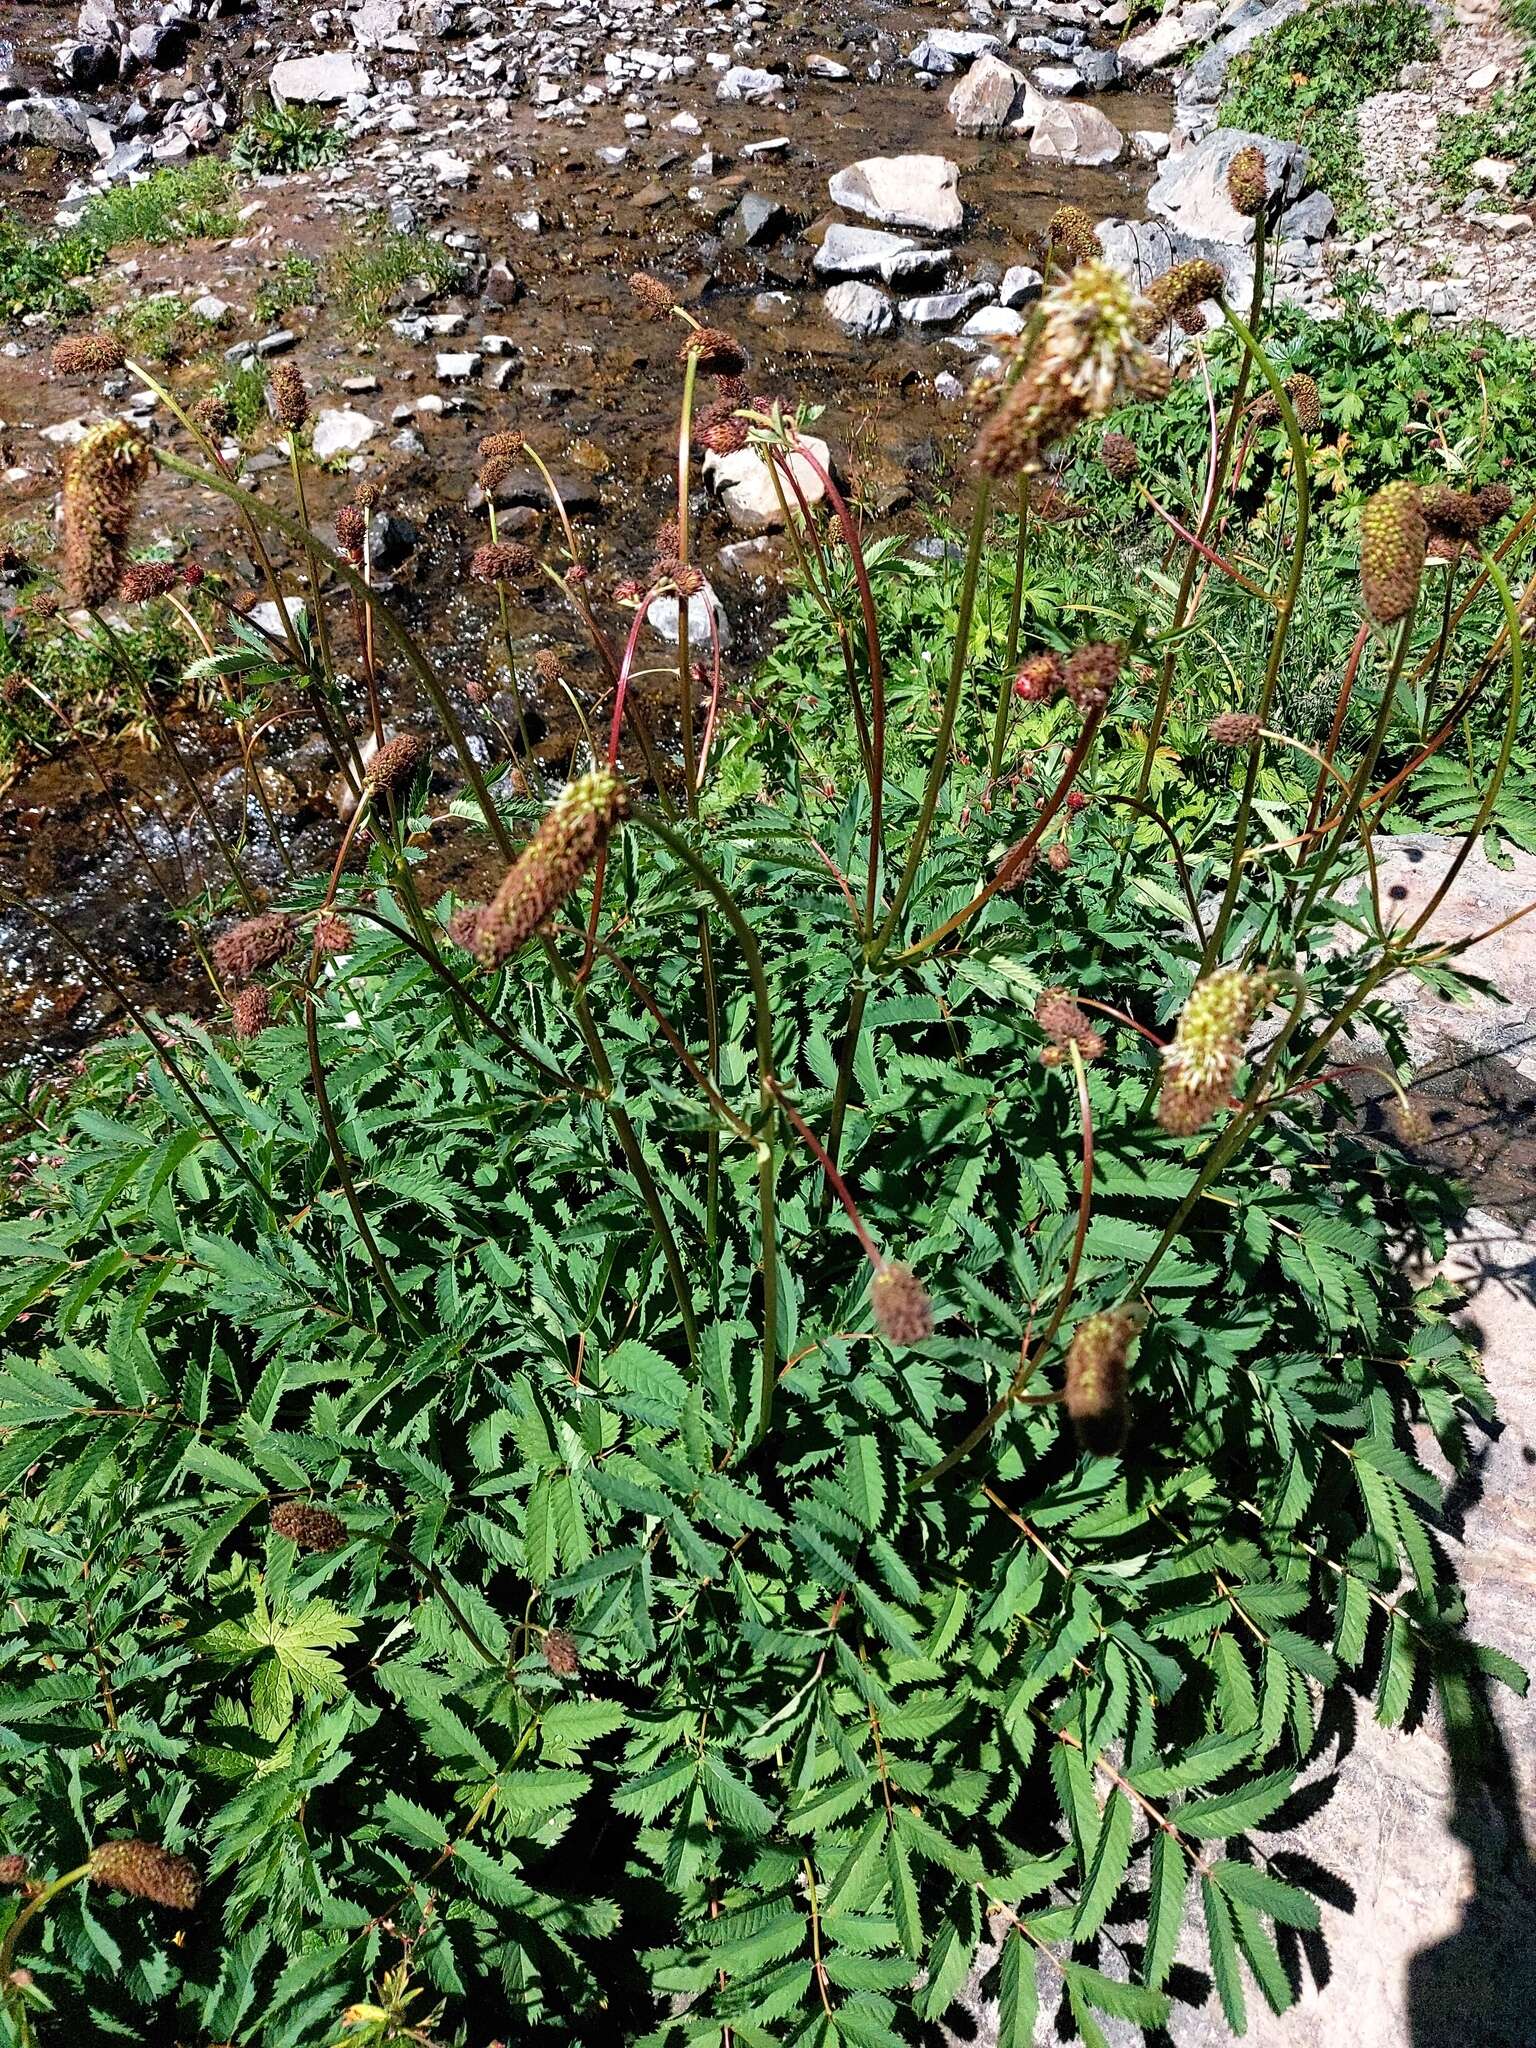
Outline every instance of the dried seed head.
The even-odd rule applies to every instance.
[[[740,377],[747,365],[747,357],[739,342],[727,332],[721,329],[705,327],[689,331],[684,337],[678,352],[678,360],[685,363],[690,356],[696,357],[700,373],[729,378]]]
[[[1126,483],[1135,478],[1139,470],[1140,458],[1139,451],[1134,441],[1122,432],[1111,430],[1104,434],[1100,443],[1100,461],[1107,474],[1117,482]]]
[[[1231,749],[1246,749],[1257,743],[1264,725],[1258,714],[1234,711],[1219,714],[1210,721],[1207,728],[1207,736],[1214,744]]]
[[[51,358],[53,373],[64,376],[106,374],[124,366],[125,351],[116,337],[104,334],[90,334],[62,338],[54,346]]]
[[[1307,373],[1297,373],[1285,380],[1285,388],[1301,433],[1310,435],[1319,432],[1324,424],[1320,390],[1315,380]]]
[[[1483,515],[1484,526],[1492,525],[1507,516],[1513,505],[1513,493],[1509,486],[1501,482],[1495,482],[1484,486],[1476,492],[1476,496]]]
[[[1045,856],[1048,866],[1058,874],[1065,872],[1071,865],[1071,850],[1066,840],[1055,840],[1048,849]]]
[[[1431,1134],[1430,1118],[1417,1096],[1410,1094],[1401,1098],[1394,1096],[1387,1113],[1390,1128],[1400,1143],[1411,1148],[1420,1146],[1427,1142]]]
[[[521,456],[525,447],[525,437],[519,430],[499,430],[481,438],[477,445],[477,451],[482,460],[501,458],[510,460]]]
[[[267,1028],[271,1020],[270,998],[266,986],[258,981],[234,991],[230,999],[231,1028],[236,1037],[243,1040],[253,1039]]]
[[[1064,668],[1059,654],[1048,650],[1029,657],[1018,670],[1013,686],[1014,695],[1026,702],[1050,702],[1059,692],[1063,684]]]
[[[284,913],[269,912],[242,920],[214,940],[210,950],[213,963],[221,981],[238,985],[246,983],[275,964],[289,953],[295,941],[295,928],[292,919]]]
[[[386,482],[383,478],[376,477],[367,480],[358,485],[355,492],[355,499],[358,507],[366,513],[371,513],[383,502],[387,493]]]
[[[1157,1118],[1166,1130],[1185,1136],[1198,1129],[1226,1103],[1255,1020],[1270,996],[1268,977],[1228,965],[1196,983],[1179,1018],[1175,1038],[1163,1051],[1163,1071]]]
[[[205,581],[206,571],[197,563],[188,562],[182,566],[181,575],[184,586],[189,589],[196,589]]]
[[[701,593],[706,585],[702,571],[694,564],[674,560],[664,566],[664,573],[671,582],[679,596],[685,599]]]
[[[1247,145],[1235,153],[1228,167],[1227,178],[1227,192],[1232,205],[1239,214],[1252,219],[1263,211],[1269,196],[1268,168],[1264,152],[1258,145]]]
[[[273,1505],[269,1522],[275,1534],[292,1542],[301,1552],[326,1553],[341,1547],[348,1539],[346,1524],[332,1510],[296,1500],[286,1500]]]
[[[629,289],[636,301],[643,318],[650,320],[664,320],[670,315],[677,303],[675,295],[671,289],[653,275],[640,271],[631,274],[627,280]]]
[[[467,952],[475,952],[480,922],[485,910],[485,905],[472,904],[461,907],[452,914],[447,925],[448,936],[455,945]]]
[[[1197,336],[1207,332],[1209,324],[1208,318],[1202,307],[1196,306],[1181,309],[1174,314],[1174,322],[1185,335]]]
[[[403,793],[409,786],[428,753],[427,741],[420,735],[408,733],[399,735],[385,742],[377,751],[367,768],[366,787],[377,793],[394,795]]]
[[[563,1679],[575,1677],[581,1672],[582,1665],[578,1647],[574,1638],[568,1631],[555,1627],[546,1630],[543,1640],[543,1648],[546,1664],[553,1675]]]
[[[328,912],[316,919],[312,934],[313,950],[321,957],[348,953],[354,948],[355,940],[352,928],[340,914]]]
[[[19,1887],[27,1882],[29,1874],[29,1865],[26,1857],[18,1853],[11,1853],[0,1856],[0,1887],[7,1888]]]
[[[51,590],[43,590],[33,594],[25,603],[23,608],[37,623],[44,624],[56,618],[62,607],[62,598],[59,592]]]
[[[1139,1328],[1139,1318],[1125,1310],[1095,1312],[1076,1326],[1068,1349],[1065,1380],[1065,1404],[1080,1448],[1096,1456],[1114,1455],[1124,1447],[1128,1426],[1127,1365],[1129,1348]]]
[[[1059,526],[1088,516],[1088,508],[1050,481],[1036,484],[1030,491],[1029,508],[1036,523],[1047,526]]]
[[[1084,716],[1107,707],[1112,688],[1120,676],[1124,661],[1124,646],[1116,642],[1085,643],[1069,656],[1063,672],[1063,690]]]
[[[563,671],[561,657],[554,648],[544,647],[535,651],[531,663],[535,674],[546,687],[553,688],[559,684]]]
[[[498,967],[546,922],[577,887],[628,810],[627,790],[613,770],[597,768],[573,780],[549,807],[480,919],[472,950],[486,967]]]
[[[90,1879],[112,1889],[185,1912],[194,1910],[201,1894],[201,1878],[189,1858],[169,1851],[159,1845],[131,1839],[101,1843],[90,1853]]]
[[[1176,264],[1149,284],[1137,309],[1137,331],[1143,341],[1149,341],[1173,319],[1195,310],[1224,291],[1226,283],[1225,273],[1218,264],[1206,259],[1194,258]]]
[[[515,473],[518,467],[514,457],[506,454],[495,454],[484,459],[477,472],[477,480],[483,492],[490,496],[500,484]]]
[[[110,596],[117,585],[123,548],[140,491],[149,473],[149,447],[125,422],[114,420],[90,429],[74,450],[65,470],[62,517],[65,553],[64,589],[70,605],[96,605]]]
[[[1434,485],[1423,490],[1419,496],[1429,536],[1464,541],[1474,538],[1486,523],[1483,508],[1473,493],[1446,485]]]
[[[366,541],[368,521],[366,513],[359,504],[345,504],[337,510],[334,523],[339,551],[353,562],[361,561]]]
[[[1043,990],[1037,1000],[1034,1013],[1036,1021],[1049,1039],[1060,1048],[1076,1042],[1081,1050],[1085,1041],[1098,1038],[1097,1033],[1088,1015],[1065,988],[1050,987]]]
[[[1413,484],[1400,480],[1386,486],[1367,501],[1360,514],[1360,561],[1363,599],[1367,612],[1377,622],[1386,626],[1411,614],[1417,601],[1425,561],[1428,535],[1420,494]]]
[[[190,410],[190,418],[210,438],[221,438],[232,430],[235,424],[234,412],[228,400],[216,394],[210,394],[195,404]]]
[[[523,543],[513,540],[505,540],[484,544],[474,552],[470,566],[472,580],[487,584],[523,582],[537,572],[538,563],[534,552]]]
[[[117,595],[122,602],[133,604],[152,601],[184,585],[183,571],[177,565],[164,562],[139,562],[126,565],[120,575]]]
[[[738,452],[749,444],[750,423],[739,415],[738,409],[742,401],[734,397],[723,397],[705,411],[699,419],[696,436],[701,446],[718,456],[724,456]]]
[[[1047,231],[1047,240],[1057,255],[1066,259],[1063,267],[1071,268],[1084,263],[1101,259],[1104,252],[1090,216],[1080,207],[1067,204],[1059,207],[1050,220]]]
[[[933,1332],[932,1302],[921,1283],[909,1267],[900,1262],[885,1262],[876,1270],[871,1287],[871,1303],[876,1327],[889,1343],[902,1346],[913,1346],[926,1340]]]
[[[285,361],[275,364],[269,374],[269,402],[272,413],[278,423],[292,430],[297,430],[305,424],[309,414],[308,392],[298,366],[294,362]]]

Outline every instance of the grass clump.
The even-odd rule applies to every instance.
[[[92,301],[85,281],[100,270],[113,250],[135,244],[159,245],[187,240],[223,238],[234,233],[239,223],[226,202],[232,185],[229,167],[220,160],[205,157],[187,164],[161,167],[136,186],[123,186],[92,196],[74,226],[60,233],[33,234],[17,221],[0,218],[0,317],[18,318],[40,313],[60,321],[88,310]]]
[[[330,265],[329,281],[342,316],[356,331],[367,332],[381,325],[397,292],[415,282],[426,297],[442,292],[457,282],[462,267],[453,252],[424,234],[396,231],[378,222],[356,246],[339,254]]]
[[[139,362],[167,366],[193,359],[209,346],[218,333],[216,325],[194,310],[177,293],[166,292],[139,299],[111,317],[109,324],[129,357]]]
[[[1458,201],[1476,187],[1470,168],[1483,158],[1507,161],[1514,167],[1505,190],[1514,198],[1536,197],[1536,50],[1528,53],[1516,83],[1495,93],[1485,107],[1464,114],[1442,113],[1433,169],[1447,196]],[[1498,192],[1489,192],[1489,204],[1498,204]]]
[[[1428,15],[1417,0],[1326,0],[1293,17],[1233,61],[1221,107],[1221,124],[1300,142],[1310,150],[1317,182],[1333,199],[1344,229],[1359,234],[1371,226],[1355,110],[1371,94],[1394,87],[1404,64],[1433,58],[1437,45]]]
[[[258,321],[269,325],[280,320],[295,307],[312,304],[317,300],[321,287],[321,267],[315,259],[296,252],[291,252],[279,260],[275,274],[260,288],[253,305],[253,312]]]
[[[231,148],[230,161],[238,171],[251,175],[276,175],[309,171],[339,162],[345,154],[345,139],[337,126],[312,107],[279,107],[270,99],[245,122]]]
[[[0,788],[8,784],[28,761],[66,751],[77,732],[91,740],[139,724],[142,698],[134,675],[156,690],[174,688],[186,666],[189,649],[173,615],[163,606],[146,607],[116,627],[112,642],[90,623],[78,630],[61,625],[46,633],[25,630],[28,607],[47,586],[35,580],[21,589],[17,609],[0,630]]]

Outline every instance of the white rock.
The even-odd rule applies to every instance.
[[[1119,47],[1120,66],[1129,76],[1166,63],[1209,38],[1218,25],[1222,9],[1211,0],[1194,0],[1180,11],[1168,10],[1154,25],[1125,40]]]
[[[1125,136],[1107,116],[1091,105],[1046,99],[1029,90],[1021,116],[1013,123],[1011,132],[1028,135],[1031,157],[1082,167],[1095,167],[1118,163],[1125,151]]]
[[[1029,266],[1009,266],[1005,272],[999,290],[999,297],[1004,307],[1016,308],[1031,302],[1042,294],[1043,282],[1040,272]]]
[[[1034,83],[1040,93],[1053,98],[1068,97],[1082,91],[1084,83],[1081,74],[1072,65],[1044,65],[1036,68],[1032,74]]]
[[[829,226],[813,260],[813,267],[817,274],[829,276],[867,277],[881,274],[882,265],[893,258],[916,251],[920,245],[908,237],[836,222]]]
[[[312,437],[312,449],[317,460],[326,461],[338,456],[356,453],[381,431],[379,424],[366,415],[350,408],[322,410],[315,419]]]
[[[1012,116],[1025,82],[1022,74],[989,53],[981,57],[955,86],[949,98],[949,111],[958,134],[1000,134]]]
[[[733,64],[724,74],[717,87],[716,95],[719,100],[739,102],[759,102],[764,101],[783,91],[785,81],[781,75],[762,69]]]
[[[310,57],[282,60],[274,66],[269,81],[272,97],[281,105],[336,105],[355,94],[367,94],[371,89],[371,76],[358,58],[350,52],[335,51]]]
[[[986,340],[996,340],[1015,337],[1024,330],[1025,322],[1023,315],[1010,307],[999,305],[988,305],[979,309],[967,319],[961,331],[964,336]]]
[[[828,317],[845,336],[866,341],[888,332],[895,326],[895,309],[887,294],[872,285],[856,281],[847,281],[833,286],[824,294],[823,305]]]
[[[808,75],[828,81],[844,81],[851,77],[851,72],[849,67],[825,55],[813,54],[807,58],[805,67]]]
[[[711,617],[722,649],[730,644],[731,635],[730,622],[716,593],[706,579],[700,590],[689,596],[687,603],[687,620],[691,657],[707,660],[712,646]],[[647,622],[661,639],[674,646],[678,644],[680,604],[676,593],[665,593],[653,599],[646,611]]]
[[[833,202],[851,212],[865,215],[886,226],[905,226],[942,234],[956,233],[963,223],[964,211],[958,192],[958,165],[938,155],[913,154],[862,160],[836,173],[828,183]]]
[[[189,309],[194,316],[213,325],[222,325],[228,318],[231,310],[229,304],[211,293],[207,293],[195,300]]]
[[[431,169],[438,185],[447,188],[464,188],[469,182],[473,168],[469,162],[446,149],[426,151],[421,158],[422,163]]]
[[[1464,86],[1467,91],[1475,93],[1484,91],[1492,87],[1500,78],[1502,67],[1498,62],[1490,62],[1473,71],[1464,81]]]
[[[703,465],[706,482],[717,492],[727,517],[740,532],[755,533],[781,528],[785,522],[767,461],[756,447],[751,446],[724,457],[707,454]],[[808,506],[814,509],[825,497],[825,486],[803,454],[796,453],[788,459],[788,466]],[[806,450],[830,474],[831,458],[826,442],[808,435],[801,437]],[[798,517],[798,504],[793,492],[779,479],[792,515]]]
[[[480,353],[475,351],[441,352],[436,355],[436,375],[440,381],[452,383],[469,382],[478,372],[482,358]]]

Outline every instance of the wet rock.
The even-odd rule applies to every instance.
[[[948,327],[991,298],[991,290],[985,285],[970,285],[954,291],[913,297],[901,302],[899,310],[902,320],[908,324],[920,327]]]
[[[784,516],[768,463],[756,447],[749,447],[724,457],[707,454],[703,466],[706,481],[717,494],[727,517],[740,533],[755,534],[783,528]],[[788,466],[807,505],[814,509],[824,498],[826,488],[809,461],[797,453],[788,458]],[[804,446],[821,466],[830,472],[831,460],[827,444],[814,436],[801,436]],[[792,512],[796,512],[796,498],[786,485],[783,492]]]
[[[479,351],[439,352],[436,357],[436,374],[439,381],[451,383],[466,383],[474,379],[480,369],[482,357]]]
[[[382,574],[391,573],[403,564],[416,547],[419,537],[418,529],[411,520],[399,514],[385,512],[375,514],[369,522],[367,542],[368,559],[372,568]]]
[[[991,54],[981,56],[955,87],[949,98],[949,111],[957,133],[964,135],[1000,134],[1013,116],[1025,83],[1023,75]]]
[[[56,67],[62,77],[72,86],[88,91],[97,90],[115,83],[119,75],[120,61],[119,50],[115,43],[103,41],[85,41],[67,45],[59,52]]]
[[[989,304],[980,308],[967,319],[961,331],[962,335],[971,338],[992,341],[1014,338],[1023,331],[1025,320],[1021,313],[1009,307],[998,304]]]
[[[819,276],[879,277],[886,282],[909,281],[917,277],[944,273],[951,260],[951,252],[941,248],[928,248],[910,238],[841,223],[831,223],[815,256],[812,267]]]
[[[1147,194],[1147,210],[1191,237],[1244,246],[1253,239],[1254,221],[1236,210],[1227,193],[1227,172],[1233,157],[1243,148],[1256,145],[1264,152],[1271,191],[1279,191],[1288,202],[1297,199],[1303,192],[1309,159],[1303,146],[1235,129],[1215,129],[1176,158],[1170,159]]]
[[[718,596],[706,579],[700,590],[689,597],[687,603],[687,620],[690,649],[694,655],[707,658],[712,643],[711,618],[721,647],[729,646],[731,636],[730,621]],[[666,593],[653,598],[646,612],[647,622],[662,640],[675,647],[679,640],[680,603],[676,593]]]
[[[963,222],[963,208],[958,192],[958,165],[938,155],[914,154],[862,160],[835,174],[828,183],[832,201],[847,210],[870,217],[884,226],[909,227],[946,235],[958,231]]]
[[[777,201],[759,193],[747,192],[741,199],[721,230],[723,239],[731,246],[739,248],[754,247],[774,240],[787,224],[783,207]]]
[[[1051,98],[1068,97],[1083,90],[1084,80],[1075,65],[1044,65],[1036,68],[1032,75],[1034,85],[1041,94]]]
[[[833,286],[824,295],[822,304],[828,317],[844,335],[856,340],[868,340],[889,332],[896,324],[895,308],[889,296],[877,287],[859,281],[848,281]]]
[[[367,94],[371,89],[370,75],[359,59],[351,52],[335,51],[308,57],[282,60],[273,67],[269,81],[272,96],[279,105],[336,105],[354,95]]]
[[[156,69],[169,70],[179,67],[187,53],[187,28],[182,22],[143,23],[132,30],[128,38],[128,49],[139,62]]]
[[[76,99],[44,95],[0,106],[0,143],[51,149],[68,156],[91,157],[97,154],[87,109]]]
[[[933,76],[951,75],[976,59],[996,52],[1000,46],[999,37],[985,32],[937,29],[927,33],[909,54],[908,61],[916,71]]]
[[[324,409],[316,416],[312,433],[312,447],[317,460],[324,461],[356,453],[381,431],[379,423],[349,407],[344,409]]]
[[[716,89],[716,99],[728,102],[763,102],[784,91],[785,80],[780,74],[753,67],[733,65],[722,75]]]
[[[1039,297],[1043,288],[1043,280],[1040,272],[1029,266],[1018,265],[1009,267],[1004,273],[999,289],[999,299],[1005,307],[1019,308]]]
[[[1119,57],[1115,51],[1086,48],[1074,53],[1073,64],[1086,89],[1093,94],[1107,91],[1117,83],[1120,75]]]

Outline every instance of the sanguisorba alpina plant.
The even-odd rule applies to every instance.
[[[230,695],[281,687],[283,720],[311,720],[348,792],[335,842],[268,900],[231,861],[199,938],[227,1015],[173,1024],[122,996],[134,1030],[93,1052],[72,1098],[30,1098],[3,1160],[17,1187],[0,1403],[6,1738],[0,1745],[0,2006],[17,2040],[215,2040],[300,2048],[354,2033],[915,2048],[981,1999],[1011,2040],[1177,2031],[1175,1959],[1192,1912],[1230,2029],[1297,1989],[1278,1931],[1319,1924],[1308,1867],[1272,1855],[1343,1683],[1395,1725],[1430,1680],[1470,1732],[1509,1660],[1464,1638],[1419,1430],[1456,1462],[1486,1394],[1434,1291],[1416,1295],[1395,1260],[1416,1219],[1436,1238],[1432,1174],[1386,1147],[1364,1168],[1343,1085],[1354,1022],[1405,966],[1450,975],[1458,953],[1380,920],[1363,841],[1475,712],[1478,783],[1458,861],[1486,831],[1522,724],[1524,522],[1495,484],[1415,475],[1365,503],[1338,642],[1325,607],[1306,648],[1339,696],[1325,745],[1288,730],[1322,415],[1316,384],[1277,365],[1203,259],[1133,291],[1077,208],[1052,221],[1041,301],[983,389],[961,569],[870,548],[864,514],[790,398],[754,392],[743,347],[679,286],[630,280],[682,390],[653,542],[616,564],[589,548],[530,429],[497,424],[476,450],[489,535],[459,551],[520,716],[501,733],[490,662],[465,691],[505,750],[488,757],[424,641],[372,575],[377,479],[361,479],[327,543],[308,516],[303,378],[274,372],[271,405],[291,475],[250,493],[219,445],[226,415],[159,389],[155,459],[232,508],[272,609],[197,668]],[[651,600],[698,587],[700,452],[760,458],[805,581],[745,718],[730,713],[716,646],[648,651]],[[590,645],[596,684],[563,790],[546,802],[523,713],[507,592],[538,577]],[[66,597],[176,598],[123,569],[147,440],[116,422],[83,441],[65,479]],[[1030,553],[1099,545],[1079,502],[1101,490],[1168,555],[1136,588],[1055,605]],[[1157,406],[1180,358],[1216,402],[1204,459],[1167,476]],[[1251,220],[1259,310],[1276,196],[1244,152],[1228,193]],[[503,538],[496,501],[514,470],[537,477],[550,539]],[[431,900],[435,848],[500,881],[487,905]],[[1410,661],[1439,723],[1400,743]],[[565,646],[525,663],[547,690],[583,687]],[[1392,1130],[1419,1144],[1418,1098],[1394,1069]],[[104,976],[96,940],[33,905]],[[58,374],[96,375],[107,356],[66,347]]]

